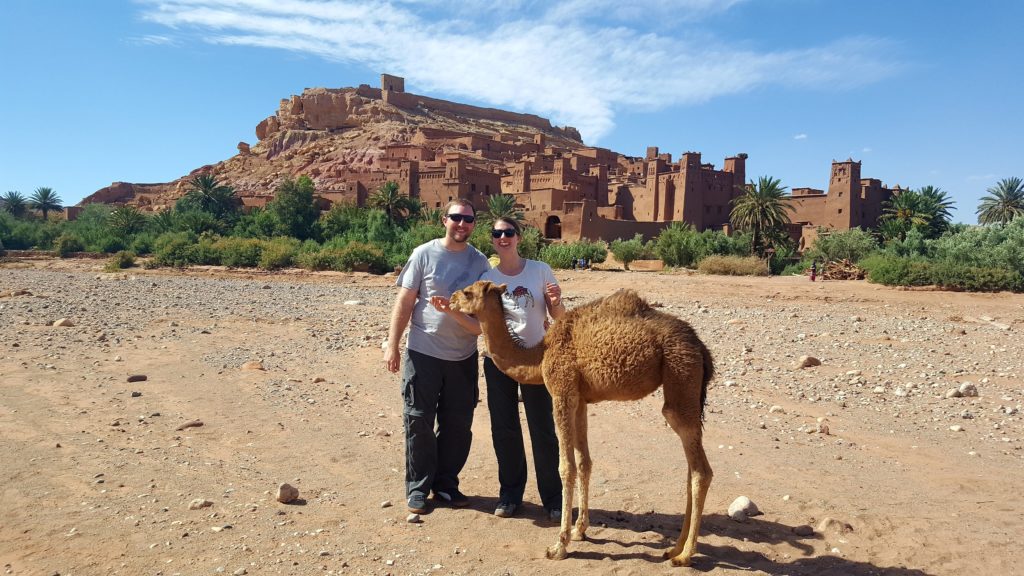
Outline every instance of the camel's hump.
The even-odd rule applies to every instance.
[[[637,292],[631,289],[620,289],[614,293],[600,300],[597,305],[603,313],[629,315],[634,315],[649,311],[652,309],[646,300],[639,296]]]

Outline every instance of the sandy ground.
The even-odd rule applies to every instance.
[[[24,289],[31,293],[0,298],[0,564],[5,574],[83,575],[100,574],[691,574],[911,575],[1020,573],[1018,535],[1024,534],[1022,423],[1024,295],[902,291],[859,282],[811,283],[804,278],[728,278],[647,272],[582,271],[557,273],[571,307],[627,286],[691,323],[714,354],[719,374],[709,390],[704,439],[715,476],[707,501],[698,554],[691,568],[673,568],[659,559],[681,528],[686,467],[679,441],[660,416],[660,392],[639,402],[591,406],[590,437],[594,459],[589,540],[571,543],[569,558],[557,563],[543,558],[558,529],[545,518],[531,477],[524,506],[512,520],[493,516],[498,486],[485,402],[476,409],[472,451],[461,488],[474,499],[468,509],[439,508],[408,524],[403,491],[403,441],[398,380],[383,370],[380,345],[386,334],[394,278],[355,274],[257,273],[220,270],[101,272],[102,261],[35,260],[0,264],[0,293]],[[738,523],[726,511],[739,496],[748,496],[764,514]],[[299,487],[301,501],[285,505],[274,500],[282,481]],[[947,399],[947,391],[970,382],[979,395]],[[817,356],[822,366],[793,368],[801,355]],[[264,371],[241,368],[251,360],[263,361]],[[213,505],[189,510],[195,498]],[[198,418],[202,427],[176,428]],[[65,316],[74,326],[51,326]]]

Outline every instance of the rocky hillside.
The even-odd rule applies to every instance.
[[[283,177],[305,175],[313,177],[318,189],[334,189],[355,175],[377,171],[385,146],[397,144],[417,144],[433,149],[439,157],[442,152],[459,151],[499,171],[502,162],[475,153],[466,142],[473,139],[498,140],[504,143],[534,142],[537,134],[543,134],[545,143],[568,149],[584,147],[578,131],[570,127],[553,127],[548,120],[537,116],[465,105],[403,92],[386,91],[362,85],[357,88],[308,88],[301,94],[282,100],[276,113],[258,123],[256,130],[257,144],[238,142],[238,154],[224,161],[200,167],[172,182],[151,184],[117,182],[86,197],[81,204],[98,203],[129,204],[156,211],[172,206],[188,189],[188,180],[195,174],[212,172],[220,181],[234,187],[240,197],[267,197]]]

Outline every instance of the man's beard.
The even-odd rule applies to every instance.
[[[470,233],[466,232],[461,232],[456,230],[452,232],[451,239],[456,242],[463,243],[467,242],[470,237]]]

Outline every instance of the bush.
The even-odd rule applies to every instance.
[[[624,269],[629,270],[628,264],[633,261],[650,257],[648,247],[644,242],[641,234],[636,234],[631,240],[624,240],[618,239],[613,241],[610,246],[610,250],[617,260],[623,263]]]
[[[887,253],[879,253],[863,259],[859,264],[867,273],[867,281],[893,286],[924,286],[932,283],[930,267],[928,262],[922,259],[894,255]]]
[[[155,236],[149,232],[145,232],[137,235],[132,241],[129,248],[133,252],[137,254],[148,254],[152,252],[155,239]]]
[[[873,235],[859,228],[855,228],[850,230],[820,235],[809,250],[805,254],[805,258],[827,262],[846,259],[856,263],[879,248],[877,241]]]
[[[697,268],[699,272],[706,274],[748,276],[768,276],[768,267],[765,261],[753,256],[732,256],[712,255],[701,260]]]
[[[693,267],[708,255],[749,255],[749,238],[744,236],[730,237],[718,230],[708,230],[698,233],[690,224],[674,223],[660,233],[655,242],[654,253],[666,266],[677,267]]]
[[[327,242],[319,252],[311,252],[301,253],[297,256],[296,260],[300,267],[311,270],[358,271],[367,271],[377,273],[382,273],[389,270],[383,251],[374,246],[358,242],[352,242],[337,248],[338,241]]]
[[[601,263],[605,261],[607,254],[607,248],[604,242],[583,240],[569,244],[551,244],[544,247],[540,250],[539,259],[547,263],[553,268],[567,269],[572,267],[573,262],[583,258],[592,263]]]
[[[134,266],[135,262],[135,253],[128,251],[119,251],[110,258],[105,265],[104,270],[110,272],[114,272]]]
[[[122,237],[116,236],[108,235],[100,238],[97,243],[87,247],[92,252],[98,252],[112,254],[124,250],[127,246],[125,241]]]
[[[2,257],[6,256],[6,252],[2,239],[0,239],[0,257]]]
[[[266,270],[275,270],[287,267],[293,265],[295,258],[299,251],[301,246],[300,242],[293,238],[283,237],[279,237],[271,240],[263,242],[262,250],[258,264],[259,268]]]
[[[198,239],[194,233],[187,231],[182,232],[166,232],[155,239],[153,247],[153,264],[159,266],[184,267],[194,263],[193,259],[197,257],[194,247]]]
[[[64,258],[75,252],[81,252],[84,250],[84,246],[81,240],[75,235],[68,233],[64,233],[57,238],[54,244],[54,249],[57,253],[59,257]]]
[[[213,249],[216,253],[220,264],[225,266],[234,267],[254,268],[259,264],[263,248],[263,242],[257,239],[228,237],[216,240],[213,244]]]

